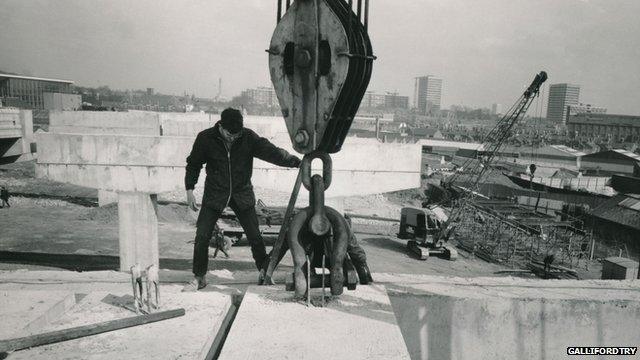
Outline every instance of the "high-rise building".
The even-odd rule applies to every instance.
[[[439,113],[441,106],[441,102],[442,86],[443,80],[430,75],[426,76],[418,77],[415,78],[414,95],[414,107],[418,112],[419,114],[428,115],[436,115]]]
[[[387,92],[385,95],[385,108],[390,110],[395,109],[408,109],[409,100],[408,96],[402,96],[395,92]]]
[[[550,86],[547,109],[547,120],[550,120],[556,123],[560,123],[565,124],[567,112],[569,106],[575,106],[579,104],[580,85],[562,83],[560,84],[554,84]]]
[[[272,87],[258,87],[253,89],[247,89],[242,92],[242,95],[246,96],[251,103],[258,105],[268,106],[275,107],[280,106],[275,91]]]
[[[502,115],[503,113],[503,107],[502,105],[497,103],[493,103],[492,105],[491,112],[492,115]]]

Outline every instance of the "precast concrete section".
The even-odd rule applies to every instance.
[[[33,128],[32,111],[12,108],[0,108],[0,164],[31,160],[35,159],[36,145],[33,133]]]
[[[157,223],[154,212],[157,198],[154,194],[183,189],[185,165],[196,135],[201,131],[212,126],[219,118],[215,115],[203,114],[133,112],[63,112],[50,113],[50,132],[36,134],[40,155],[36,168],[36,176],[67,183],[99,189],[101,205],[116,191],[119,204],[119,218],[129,220],[120,222],[121,270],[126,271],[136,263],[146,267],[158,263],[157,244]],[[382,144],[374,140],[348,139],[340,153],[334,155],[332,183],[326,194],[327,199],[345,196],[371,194],[420,187],[421,150],[419,145]],[[298,169],[285,169],[256,159],[252,181],[254,186],[281,192],[290,192],[294,185]],[[281,118],[246,116],[245,125],[279,146],[293,152],[284,122]],[[321,164],[316,161],[313,165],[314,172],[321,172]],[[201,189],[205,175],[204,169],[199,183]],[[309,197],[303,190],[301,200]],[[135,228],[146,228],[142,232]]]
[[[111,191],[165,192],[182,188],[186,159],[197,133],[213,125],[218,118],[214,115],[204,114],[187,115],[180,113],[118,112],[52,112],[50,134],[39,134],[38,143],[44,147],[43,158],[38,161],[39,175],[56,180]],[[356,195],[366,195],[419,187],[421,150],[419,145],[403,144],[386,144],[367,139],[347,138],[341,152],[333,155],[333,182],[326,194],[326,198]],[[295,181],[297,170],[283,168],[255,159],[252,182],[254,186],[282,192],[289,192]],[[284,149],[293,152],[285,125],[281,118],[245,116],[245,125]],[[322,164],[314,162],[312,169],[319,172]],[[86,174],[81,177],[76,175],[81,167]],[[301,192],[301,198],[306,199],[306,192]],[[152,185],[150,179],[158,177]],[[119,114],[123,119],[115,120]]]
[[[324,307],[306,306],[303,301],[293,300],[293,293],[285,291],[281,286],[251,286],[247,289],[233,324],[221,352],[219,359],[223,360],[238,359],[333,359],[408,360],[409,356],[384,287],[379,285],[359,286],[355,291],[347,291],[338,298],[331,299]],[[317,288],[311,295],[316,306],[320,301],[321,291]]]
[[[396,317],[412,359],[554,359],[567,358],[567,346],[637,346],[640,342],[640,332],[637,325],[640,321],[640,285],[639,281],[569,280],[542,280],[507,278],[451,278],[434,276],[374,274],[376,281],[386,284]]]

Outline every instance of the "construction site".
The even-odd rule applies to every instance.
[[[466,149],[356,137],[349,131],[376,66],[375,39],[369,39],[369,0],[278,0],[275,26],[265,57],[283,116],[240,115],[241,128],[236,139],[227,142],[226,115],[193,112],[113,111],[50,111],[47,124],[34,131],[32,110],[0,106],[0,184],[3,188],[0,239],[0,359],[516,359],[561,359],[573,354],[635,357],[640,338],[640,282],[637,228],[612,225],[614,218],[632,225],[640,222],[640,179],[586,176],[556,184],[551,175],[566,168],[542,162],[518,164],[504,157],[502,149],[539,95],[550,73],[535,72],[481,143]],[[263,264],[258,264],[251,232],[237,211],[232,182],[241,176],[233,166],[235,145],[253,133],[286,153],[300,155],[295,166],[277,165],[276,157],[253,152],[248,170],[260,235],[269,254]],[[223,208],[207,244],[205,281],[198,276],[194,259],[213,178],[226,174]],[[194,189],[185,179],[202,135],[219,127],[223,154],[206,154],[206,168],[197,163]],[[197,205],[188,200],[192,189]]]

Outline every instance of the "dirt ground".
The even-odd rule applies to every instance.
[[[33,162],[0,166],[0,184],[6,185],[11,193],[22,195],[11,197],[11,208],[0,209],[0,269],[53,267],[74,270],[95,270],[118,269],[118,237],[117,204],[99,208],[76,201],[83,199],[94,202],[97,195],[95,190],[41,180],[34,177]],[[373,272],[446,275],[469,277],[492,275],[503,268],[463,254],[454,262],[436,258],[420,261],[408,255],[405,242],[392,236],[374,234],[395,234],[398,226],[392,223],[376,222],[355,219],[354,224],[355,233],[366,252]],[[195,231],[195,219],[184,204],[166,203],[158,206],[161,269],[190,271]],[[399,218],[400,200],[397,195],[377,195],[373,196],[344,199],[344,203],[350,212]],[[210,254],[210,271],[246,272],[255,270],[249,246],[232,246],[229,259],[222,257],[212,258],[213,248]],[[287,255],[278,269],[290,272],[291,258]],[[257,189],[258,196],[269,193]],[[270,201],[275,201],[272,193]]]

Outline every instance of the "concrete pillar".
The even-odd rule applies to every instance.
[[[137,263],[144,268],[152,264],[159,266],[158,236],[157,213],[157,195],[153,194],[132,192],[118,192],[119,239],[120,271],[129,271],[132,266]]]
[[[114,203],[118,202],[118,193],[99,189],[98,192],[98,203],[100,207],[101,207]]]

